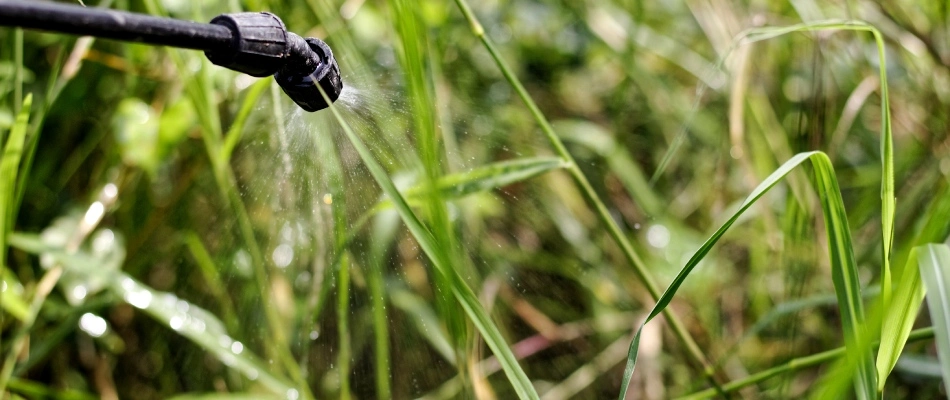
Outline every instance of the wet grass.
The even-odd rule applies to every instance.
[[[14,398],[541,398],[932,397],[945,392],[948,337],[945,278],[950,267],[947,123],[947,10],[901,2],[882,6],[861,2],[848,9],[825,3],[744,8],[697,4],[636,4],[625,2],[489,2],[235,1],[192,4],[147,0],[118,7],[197,20],[243,8],[273,10],[294,32],[326,38],[340,62],[348,92],[329,110],[310,115],[297,110],[268,79],[255,80],[212,66],[198,53],[3,29],[0,50],[0,264],[3,280],[0,391]],[[902,361],[908,354],[942,373],[935,374]]]

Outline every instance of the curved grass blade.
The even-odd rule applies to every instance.
[[[498,359],[517,395],[522,399],[538,399],[538,395],[501,333],[470,288],[454,268],[442,250],[438,247],[437,242],[430,231],[423,224],[382,167],[362,140],[352,129],[320,86],[316,86],[329,105],[329,109],[373,177],[384,193],[392,200],[397,212],[424,252],[429,257],[437,272],[447,278],[452,293],[472,322],[484,338],[486,343]]]
[[[930,244],[917,248],[920,273],[928,292],[926,297],[935,333],[938,356],[940,360],[944,384],[950,388],[950,247],[945,244]]]
[[[882,35],[878,29],[864,21],[854,20],[825,20],[780,27],[763,27],[749,29],[738,35],[730,48],[716,65],[722,66],[725,59],[739,46],[770,39],[797,32],[832,31],[855,31],[872,33],[877,47],[881,103],[880,151],[881,155],[882,179],[881,183],[882,239],[882,299],[885,309],[889,305],[892,291],[891,282],[890,254],[893,243],[896,202],[894,183],[893,143],[886,69],[885,47]],[[654,175],[654,179],[662,173],[669,160],[683,142],[688,130],[684,129],[675,139],[667,151]]]
[[[747,198],[729,220],[720,227],[700,248],[690,259],[660,298],[647,318],[638,330],[630,346],[619,398],[623,399],[629,386],[631,376],[635,369],[640,337],[644,325],[657,316],[669,305],[677,291],[691,272],[705,257],[717,242],[745,211],[796,167],[809,159],[814,169],[814,182],[821,201],[828,238],[833,281],[840,311],[848,356],[858,360],[859,372],[855,382],[856,389],[860,398],[872,398],[875,392],[874,379],[874,365],[868,349],[858,346],[866,337],[864,322],[864,313],[856,267],[851,244],[851,236],[840,192],[829,160],[825,154],[820,152],[807,152],[795,155],[764,180]]]
[[[600,197],[554,130],[549,122],[492,42],[466,0],[455,0],[456,4],[469,24],[472,32],[482,43],[493,59],[496,65],[527,107],[557,155],[569,165],[567,169],[574,181],[579,187],[589,205],[593,207],[601,223],[607,228],[607,232],[620,248],[625,259],[632,267],[637,277],[647,290],[652,299],[659,299],[661,294],[659,286],[649,272],[645,264]],[[692,362],[711,385],[718,386],[715,370],[678,316],[670,310],[663,310],[664,314],[673,333],[683,345]]]

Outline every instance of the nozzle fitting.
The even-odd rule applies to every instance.
[[[328,107],[328,102],[324,100],[317,85],[324,89],[331,103],[338,98],[342,90],[342,83],[338,65],[328,45],[320,39],[312,38],[305,39],[287,30],[281,20],[273,14],[265,12],[258,13],[245,13],[223,14],[213,19],[211,23],[227,27],[232,33],[232,41],[230,47],[208,51],[206,55],[212,63],[256,77],[263,77],[273,75],[286,94],[303,109],[310,112],[317,111]]]

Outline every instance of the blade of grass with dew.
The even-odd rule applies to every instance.
[[[352,129],[320,86],[315,86],[329,105],[329,109],[373,177],[384,193],[392,199],[398,213],[424,252],[435,266],[438,273],[446,276],[451,286],[451,292],[484,338],[485,342],[498,359],[517,395],[522,399],[538,399],[537,393],[495,324],[482,307],[478,299],[469,287],[447,259],[443,258],[443,252],[439,250],[431,232],[423,225],[380,164],[376,160],[369,149]]]
[[[940,360],[944,385],[950,388],[950,247],[945,244],[930,244],[921,247],[917,247],[920,273],[925,284],[927,293],[926,297],[935,333],[938,356]]]
[[[881,344],[877,356],[878,390],[882,392],[888,376],[896,364],[922,304],[925,292],[918,265],[917,247],[911,249],[909,255],[899,252],[896,257],[897,265],[904,265],[892,299],[885,312],[881,336]],[[944,183],[934,196],[934,203],[921,218],[923,226],[911,245],[920,246],[929,243],[944,242],[950,234],[950,224],[945,223],[950,217],[950,189]]]
[[[23,154],[32,101],[32,95],[27,95],[12,127],[10,133],[3,149],[3,157],[0,161],[0,273],[6,270],[7,236],[13,229],[15,214],[14,216],[17,177],[21,159]]]
[[[143,311],[157,321],[211,353],[223,363],[241,372],[250,379],[259,382],[277,395],[286,396],[297,391],[289,382],[268,372],[267,364],[240,343],[229,336],[224,326],[213,314],[170,293],[157,291],[121,272],[117,272],[110,276],[108,288],[120,298],[134,307]],[[46,254],[73,271],[95,271],[100,261],[82,252],[68,254],[61,248],[48,245],[37,235],[17,233],[11,236],[10,244],[23,251],[37,255]]]
[[[433,250],[441,252],[443,258],[455,271],[464,270],[467,266],[458,250],[457,239],[448,215],[446,204],[437,186],[439,180],[443,173],[440,141],[436,127],[435,107],[430,69],[426,68],[428,37],[424,23],[418,15],[418,6],[407,0],[393,0],[389,2],[394,14],[395,29],[399,39],[399,59],[404,72],[408,96],[411,102],[415,142],[418,147],[424,171],[422,203],[423,215],[436,243]],[[457,354],[458,370],[464,371],[466,346],[468,342],[469,330],[459,307],[448,296],[436,295],[435,299],[437,310],[447,328]],[[448,276],[435,274],[433,278],[437,293],[448,293],[452,284]],[[475,276],[469,269],[464,275]]]
[[[630,346],[619,398],[623,399],[629,386],[630,379],[635,369],[640,337],[643,327],[669,305],[677,291],[692,271],[738,218],[767,192],[794,169],[807,160],[811,161],[814,171],[814,183],[820,198],[828,237],[832,276],[841,316],[845,344],[848,349],[849,356],[859,360],[859,373],[854,385],[860,398],[872,398],[875,393],[873,360],[866,348],[854,348],[865,338],[864,313],[857,273],[857,267],[852,251],[851,236],[840,192],[829,159],[822,152],[808,152],[795,155],[763,181],[746,199],[732,217],[713,234],[689,260],[670,285],[639,329]]]
[[[652,299],[660,298],[661,293],[653,278],[647,271],[646,266],[629,241],[599,196],[553,129],[549,122],[529,95],[524,87],[501,56],[475,16],[466,0],[455,0],[456,4],[469,24],[472,32],[482,43],[491,56],[497,66],[529,110],[557,155],[568,164],[567,170],[580,188],[586,199],[595,209],[600,222],[607,228],[608,233],[620,248],[626,260],[633,268],[640,281],[647,289]],[[718,386],[715,371],[696,342],[673,311],[664,309],[663,312],[673,333],[686,348],[686,352],[698,369],[712,385]]]
[[[5,290],[0,291],[0,305],[2,305],[2,310],[17,319],[23,321],[27,318],[29,311],[29,307],[25,300],[21,297],[23,289],[21,285],[9,269],[4,268],[2,271],[2,283],[0,283]]]

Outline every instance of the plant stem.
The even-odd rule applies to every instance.
[[[647,272],[645,264],[621,230],[591,185],[546,118],[498,52],[493,43],[485,34],[484,29],[476,18],[465,0],[455,0],[471,27],[472,32],[484,45],[508,81],[528,108],[557,154],[569,165],[567,169],[587,199],[595,208],[602,223],[607,226],[609,234],[620,247],[627,261],[632,265],[637,276],[646,288],[654,301],[660,298],[661,293],[657,284]],[[685,346],[689,355],[714,387],[718,387],[713,368],[695,341],[675,314],[668,309],[664,309],[663,314],[676,336]]]
[[[834,349],[811,355],[790,360],[785,363],[738,380],[727,383],[721,386],[722,392],[729,393],[760,382],[775,376],[819,365],[836,359],[846,355],[846,347],[839,347]],[[933,327],[928,327],[915,330],[910,333],[907,343],[929,339],[934,337],[934,331]],[[679,398],[679,400],[689,400],[713,398],[719,394],[715,389],[708,389]]]

